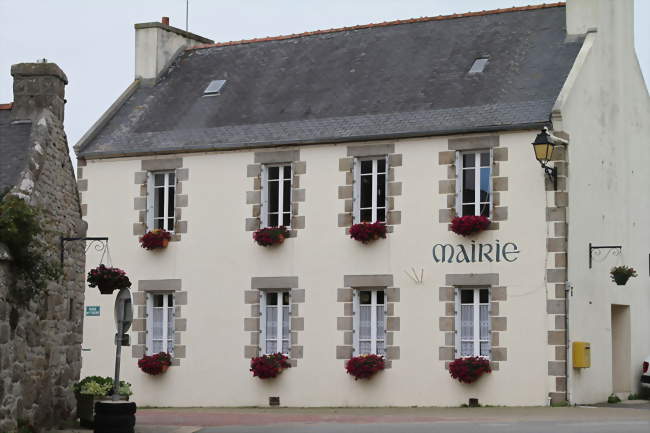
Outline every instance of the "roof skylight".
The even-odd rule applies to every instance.
[[[206,96],[219,95],[222,89],[226,82],[226,80],[214,80],[209,83],[209,84],[204,91],[203,95]]]
[[[477,58],[472,65],[468,73],[471,74],[484,72],[483,71],[488,62],[488,58],[487,57],[483,57],[481,58]]]

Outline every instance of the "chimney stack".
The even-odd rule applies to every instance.
[[[155,22],[135,24],[135,79],[141,80],[142,85],[154,85],[161,73],[167,68],[180,52],[189,47],[205,44],[210,44],[214,41],[169,25],[169,17],[162,17],[161,22]]]
[[[44,58],[42,62],[34,63],[21,63],[12,65],[11,74],[14,80],[13,85],[14,101],[12,111],[12,120],[35,120],[42,109],[49,109],[62,123],[64,119],[65,86],[68,82],[66,75],[55,63],[48,63]]]

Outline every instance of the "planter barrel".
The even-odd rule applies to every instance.
[[[75,395],[77,406],[77,416],[80,421],[80,425],[91,429],[94,425],[95,406],[97,402],[110,400],[110,396],[97,396],[89,394],[85,394],[75,393]],[[128,401],[128,396],[120,396],[120,401]]]

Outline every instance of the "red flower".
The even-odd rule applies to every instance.
[[[284,241],[284,239],[290,236],[290,232],[286,228],[284,225],[279,227],[269,227],[263,228],[256,230],[253,234],[253,238],[255,242],[262,246],[270,246],[280,244]]]
[[[140,369],[146,373],[153,375],[157,375],[163,373],[171,364],[171,355],[165,352],[161,352],[150,356],[144,356],[138,361],[138,365]]]
[[[464,236],[466,236],[486,230],[489,226],[491,222],[489,218],[482,216],[466,215],[468,216],[456,217],[452,220],[451,226],[451,230],[455,233]]]
[[[172,235],[169,231],[162,229],[155,229],[146,233],[146,234],[139,238],[139,240],[141,247],[150,250],[161,248],[165,248],[171,239]]]
[[[90,287],[97,287],[101,285],[109,285],[115,290],[117,290],[131,286],[131,282],[122,269],[110,267],[106,267],[103,263],[97,267],[89,271],[87,277],[87,281]]]
[[[384,369],[385,367],[385,361],[383,356],[372,354],[363,355],[349,359],[346,364],[346,369],[347,373],[355,377],[355,380],[362,379],[367,379],[371,377],[376,373]]]
[[[490,363],[488,359],[480,357],[466,357],[456,359],[449,364],[449,372],[452,377],[464,383],[473,383],[485,373],[491,373]]]
[[[364,222],[357,224],[351,225],[349,232],[351,238],[361,242],[365,244],[371,241],[381,238],[386,238],[387,228],[385,223],[377,221],[373,223]]]
[[[253,372],[253,376],[261,379],[274,378],[278,376],[283,370],[291,367],[287,356],[280,353],[277,353],[258,357],[251,358],[251,366],[250,371]]]

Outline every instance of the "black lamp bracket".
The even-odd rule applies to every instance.
[[[85,252],[87,252],[93,246],[95,250],[104,254],[108,248],[108,237],[60,237],[60,256],[61,264],[63,267],[64,259],[64,248],[65,242],[76,241],[88,241],[88,244],[86,245]]]
[[[594,256],[599,257],[603,260],[611,254],[615,256],[620,256],[622,253],[622,246],[593,246],[592,243],[589,243],[589,267],[591,270]]]

